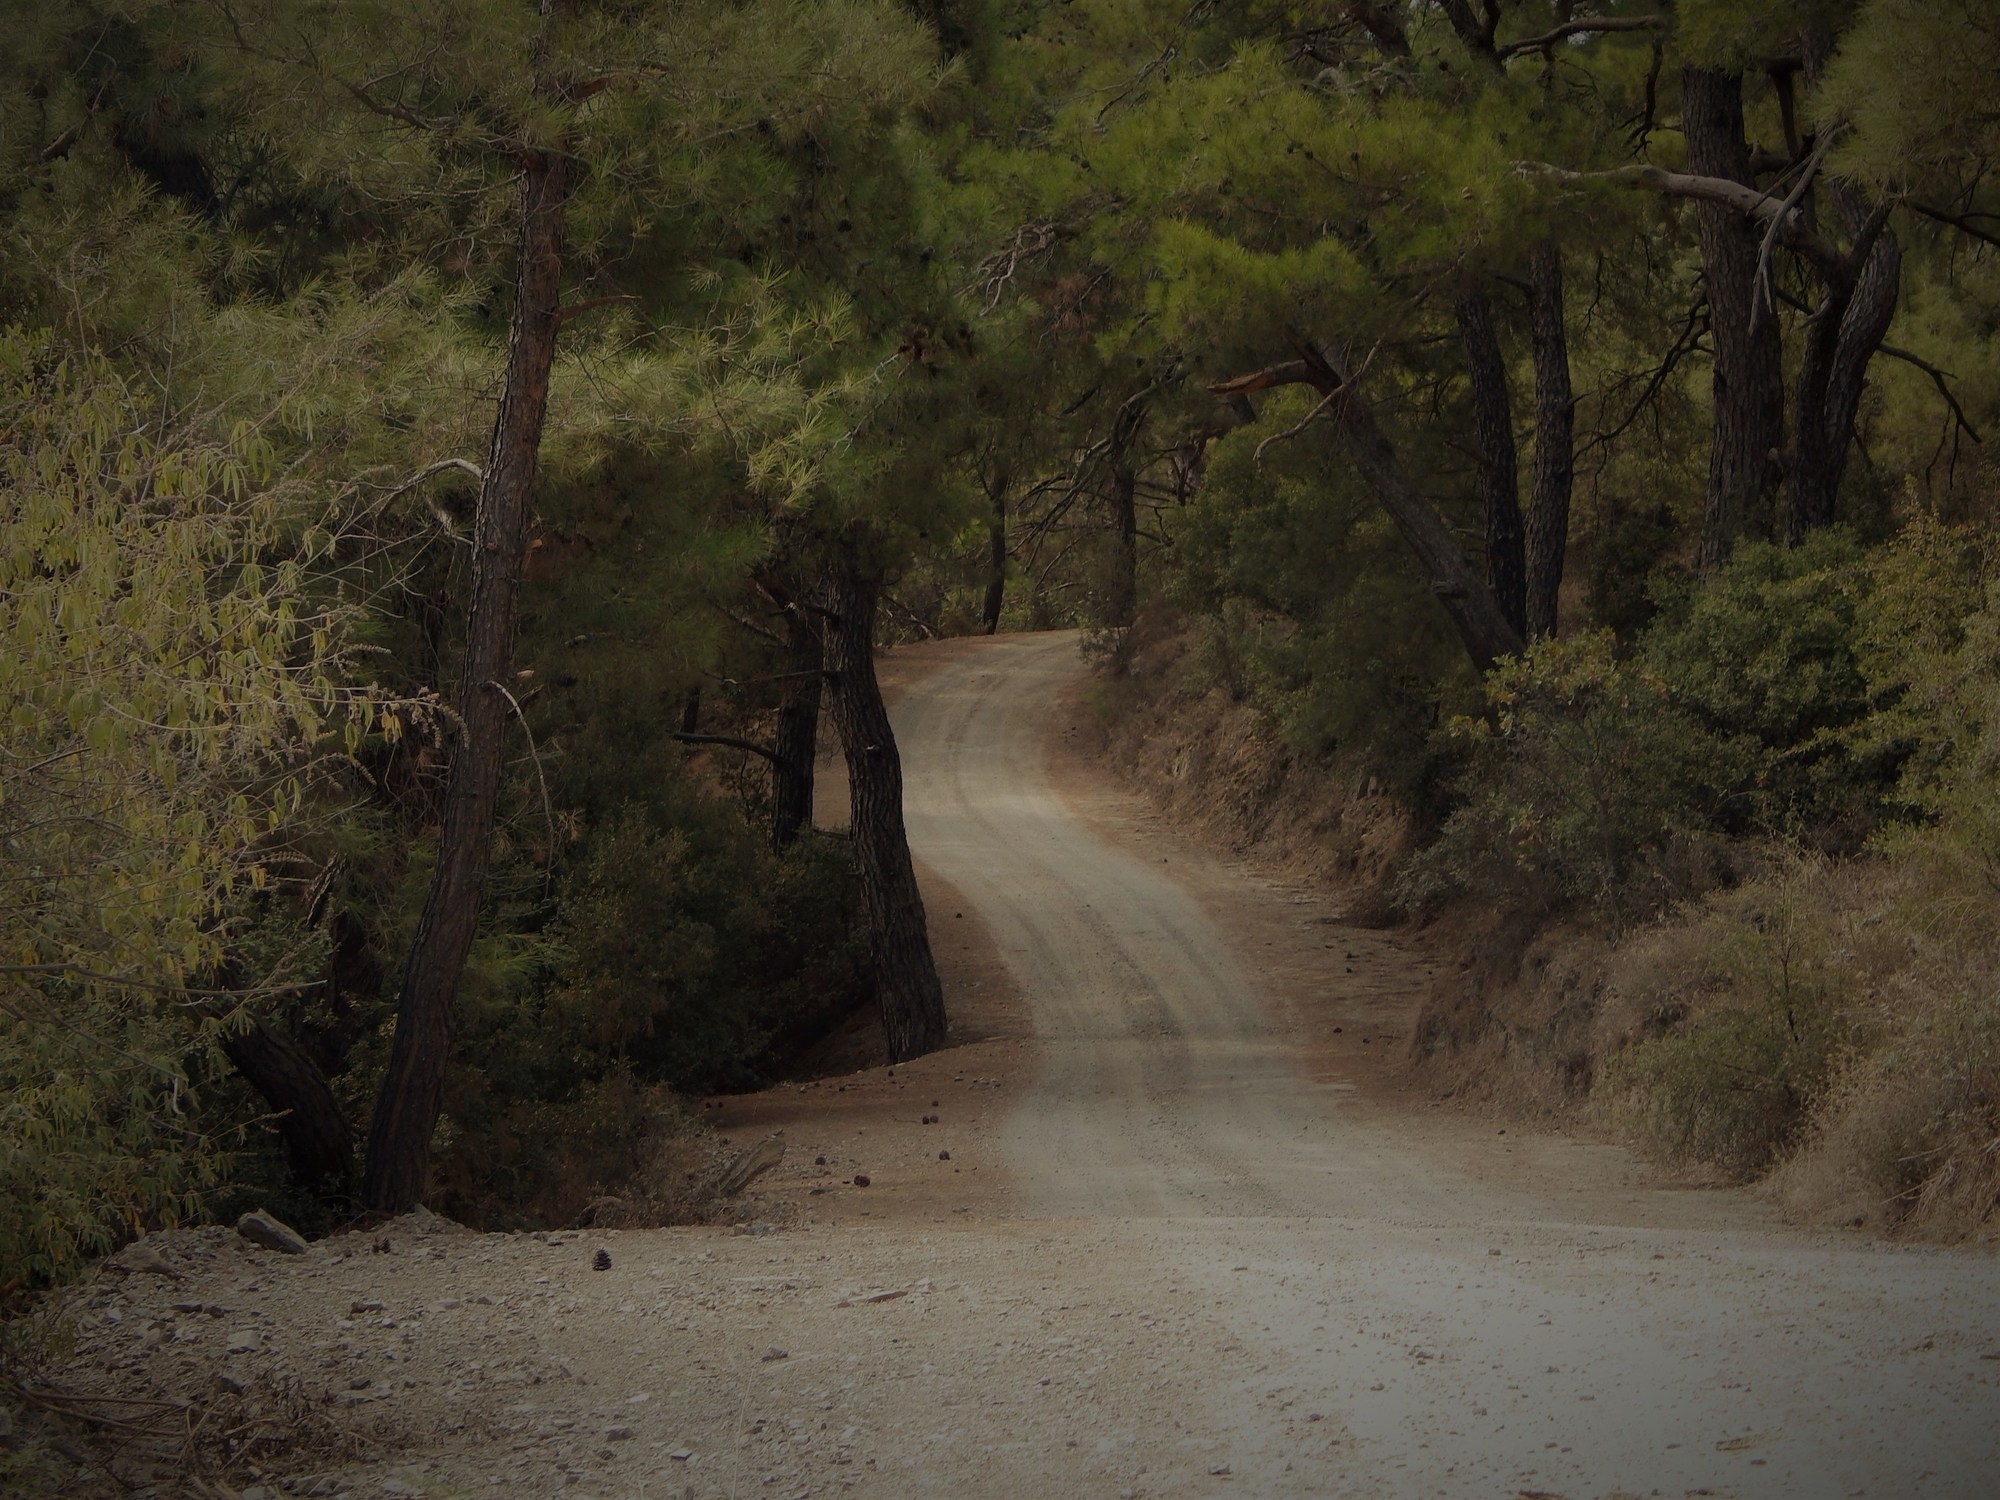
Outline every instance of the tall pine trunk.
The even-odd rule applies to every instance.
[[[456,994],[475,929],[498,802],[509,702],[502,688],[510,676],[518,592],[534,481],[560,322],[561,240],[571,179],[568,159],[560,153],[534,153],[523,164],[513,300],[505,379],[474,523],[471,595],[456,706],[459,721],[437,863],[404,973],[392,1050],[369,1135],[362,1199],[367,1208],[397,1212],[420,1201],[426,1191],[431,1137],[441,1110]]]
[[[1543,240],[1531,252],[1528,304],[1535,387],[1535,433],[1530,494],[1526,518],[1525,559],[1526,572],[1525,633],[1530,640],[1553,636],[1557,631],[1560,588],[1565,564],[1568,522],[1574,474],[1574,400],[1566,335],[1561,253],[1554,240]]]
[[[981,627],[983,635],[996,634],[1003,607],[1008,557],[1006,505],[1007,480],[1004,475],[990,488],[991,508],[988,530],[988,549],[986,583],[982,604]]]
[[[1518,463],[1506,369],[1485,286],[1469,276],[1454,302],[1467,360],[1489,583],[1501,610],[1515,631],[1526,634],[1526,566],[1518,483]]]
[[[1107,623],[1116,627],[1129,627],[1134,621],[1137,603],[1137,558],[1136,471],[1120,451],[1120,460],[1113,472],[1112,493],[1116,549]]]
[[[1755,283],[1761,236],[1757,224],[1729,206],[1701,201],[1696,210],[1713,348],[1713,424],[1709,474],[1699,558],[1704,569],[1719,565],[1742,534],[1768,534],[1771,502],[1777,488],[1784,437],[1784,384],[1779,326],[1775,315],[1755,309]],[[1683,115],[1690,171],[1755,186],[1743,117],[1741,74],[1721,69],[1689,67],[1683,70]]]
[[[827,631],[832,713],[841,736],[850,785],[851,833],[869,933],[872,966],[891,1061],[902,1061],[934,1050],[943,1044],[948,1024],[905,830],[900,758],[874,667],[874,634],[880,584],[862,573],[851,552],[842,552],[831,569],[832,618]]]

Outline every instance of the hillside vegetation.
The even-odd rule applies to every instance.
[[[468,0],[370,8],[270,0],[52,0],[14,22],[0,67],[0,1137],[0,1294],[11,1304],[143,1230],[265,1203],[311,1229],[420,1202],[485,1225],[558,1221],[660,1160],[689,1095],[767,1082],[842,1015],[872,1003],[898,1060],[947,1039],[871,652],[880,640],[1080,623],[1100,630],[1115,706],[1174,700],[1264,767],[1245,807],[1311,806],[1324,867],[1369,880],[1381,913],[1475,932],[1477,960],[1434,995],[1419,1045],[1440,1078],[1596,1108],[1658,1150],[1782,1185],[1802,1207],[1955,1234],[1990,1231],[2000,1187],[1995,469],[1983,441],[2000,409],[1998,19],[1984,3],[1136,0]],[[823,719],[847,757],[852,836],[814,833],[812,769]]]

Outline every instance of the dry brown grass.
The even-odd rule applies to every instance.
[[[1346,891],[1350,919],[1370,925],[1390,920],[1386,881],[1411,840],[1410,820],[1372,779],[1340,763],[1305,763],[1286,749],[1263,715],[1219,686],[1190,691],[1182,667],[1190,649],[1189,638],[1153,620],[1144,620],[1103,651],[1102,674],[1095,686],[1098,714],[1109,760],[1168,816],[1233,851]]]
[[[1923,1239],[2000,1241],[2000,944],[1981,903],[1898,860],[1875,857],[1846,862],[1774,854],[1752,878],[1656,923],[1615,936],[1572,920],[1521,937],[1487,915],[1449,917],[1450,941],[1468,957],[1434,985],[1412,1048],[1428,1086],[1521,1115],[1596,1120],[1660,1157],[1738,1180],[1759,1180],[1793,1218],[1822,1224],[1863,1225]]]

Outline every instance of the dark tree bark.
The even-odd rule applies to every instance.
[[[1106,603],[1106,623],[1117,628],[1131,625],[1137,612],[1137,468],[1132,459],[1133,449],[1145,422],[1151,397],[1158,388],[1157,382],[1125,399],[1115,412],[1104,446],[1111,479],[1111,502],[1115,548],[1112,577]]]
[[[1535,381],[1536,424],[1530,495],[1526,519],[1525,562],[1526,567],[1525,634],[1531,640],[1552,636],[1557,632],[1560,588],[1565,564],[1568,522],[1574,471],[1574,400],[1567,346],[1561,253],[1554,240],[1543,240],[1531,252],[1528,303]]]
[[[1723,203],[1697,198],[1699,237],[1713,341],[1713,429],[1700,554],[1702,568],[1717,567],[1742,534],[1768,532],[1771,502],[1778,484],[1784,437],[1784,385],[1779,328],[1776,318],[1756,307],[1756,282],[1761,236],[1757,222]],[[1691,173],[1754,187],[1749,148],[1744,132],[1740,73],[1692,66],[1683,70],[1683,117]]]
[[[1366,30],[1386,55],[1399,58],[1409,58],[1410,46],[1401,18],[1393,7],[1366,0],[1345,0],[1342,8],[1348,16]]]
[[[987,575],[981,614],[981,633],[991,636],[996,633],[1003,609],[1008,558],[1006,497],[1008,480],[1003,474],[989,486],[991,513],[988,529]]]
[[[787,639],[785,687],[776,720],[772,836],[773,848],[783,852],[813,823],[817,733],[823,694],[824,632],[821,617],[793,597],[785,605]]]
[[[1485,287],[1469,277],[1454,303],[1467,361],[1489,583],[1501,610],[1516,633],[1526,634],[1527,582],[1516,446],[1506,368]]]
[[[1113,578],[1108,605],[1108,624],[1118,627],[1129,627],[1135,618],[1137,601],[1137,561],[1136,470],[1122,457],[1112,474],[1112,497],[1116,547]]]
[[[226,1037],[224,1051],[238,1071],[278,1115],[277,1127],[284,1141],[291,1167],[301,1186],[324,1194],[348,1191],[355,1175],[351,1128],[326,1077],[307,1049],[288,1033],[258,1021],[247,1031]]]
[[[1501,657],[1520,654],[1524,642],[1483,577],[1473,569],[1436,510],[1409,479],[1394,448],[1364,403],[1350,398],[1341,420],[1346,448],[1357,469],[1428,573],[1431,589],[1449,615],[1476,669],[1484,673]]]
[[[1483,674],[1501,657],[1521,653],[1523,637],[1507,618],[1482,570],[1472,566],[1437,510],[1409,478],[1392,443],[1381,430],[1365,401],[1351,388],[1352,371],[1336,350],[1308,341],[1301,358],[1208,386],[1211,393],[1228,400],[1287,384],[1308,383],[1327,397],[1341,396],[1329,404],[1329,414],[1339,428],[1351,461],[1427,574],[1430,587],[1451,620],[1475,668]]]
[[[510,675],[518,590],[552,367],[560,324],[561,238],[571,182],[569,160],[560,153],[533,153],[523,164],[507,370],[475,516],[471,596],[456,704],[459,724],[436,867],[403,977],[394,1041],[368,1140],[363,1202],[369,1209],[399,1211],[419,1202],[426,1191],[430,1141],[442,1106],[453,1006],[478,915],[502,775],[502,753],[510,705],[501,687]]]
[[[941,988],[928,937],[926,917],[907,843],[900,758],[874,667],[874,634],[880,582],[864,574],[850,553],[839,558],[831,570],[832,617],[826,630],[833,716],[841,737],[850,784],[852,841],[869,929],[872,966],[891,1060],[902,1061],[934,1050],[945,1042],[947,1024]]]
[[[1497,69],[1503,67],[1495,46],[1495,32],[1499,13],[1496,5],[1486,6],[1486,18],[1482,20],[1474,16],[1469,0],[1438,0],[1438,4],[1455,32],[1475,58]]]
[[[1840,265],[1828,269],[1826,291],[1808,320],[1794,403],[1794,432],[1786,522],[1787,543],[1797,545],[1811,530],[1832,524],[1870,362],[1884,341],[1898,304],[1901,261],[1900,245],[1886,224],[1886,208],[1867,209],[1853,188],[1835,183],[1827,191],[1854,238],[1853,249]]]

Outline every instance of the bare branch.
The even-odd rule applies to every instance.
[[[432,463],[399,484],[387,488],[382,497],[385,502],[420,486],[440,473],[454,470],[463,473],[483,485],[486,477],[484,471],[478,466],[463,458],[447,458]]]
[[[1775,312],[1772,290],[1770,263],[1773,248],[1786,217],[1795,210],[1808,190],[1838,133],[1837,128],[1825,132],[1801,170],[1799,177],[1777,212],[1772,217],[1761,243],[1753,284],[1752,325],[1756,325],[1766,311]]]
[[[558,323],[566,325],[569,321],[590,311],[609,305],[639,301],[637,294],[613,294],[593,298],[561,308],[558,313]]]
[[[1329,388],[1329,373],[1306,359],[1296,359],[1208,385],[1207,389],[1211,394],[1224,398],[1251,394],[1289,384],[1309,384],[1324,391]],[[1333,388],[1338,389],[1338,381],[1333,381]]]
[[[538,779],[545,818],[548,840],[547,862],[545,866],[545,881],[552,878],[557,844],[556,828],[549,791],[540,755],[520,701],[499,681],[489,680],[486,685],[500,692],[506,699],[524,731]]]
[[[1720,204],[1754,220],[1775,221],[1781,241],[1813,263],[1823,274],[1838,278],[1845,269],[1847,259],[1832,242],[1806,223],[1796,208],[1760,189],[1723,178],[1670,171],[1650,164],[1637,164],[1594,172],[1579,172],[1544,163],[1518,162],[1517,170],[1546,176],[1566,184],[1599,183],[1652,190],[1671,196]]]
[[[1980,228],[1970,220],[1981,218],[2000,220],[2000,215],[1980,213],[1972,214],[1954,214],[1938,207],[1912,200],[1906,205],[1915,213],[1953,228],[1990,246],[2000,247],[2000,234]]]
[[[1977,443],[1983,443],[1983,437],[1969,421],[1960,403],[1948,385],[1948,374],[1912,352],[1899,347],[1883,343],[1878,346],[1878,352],[1909,364],[1928,375],[1949,408],[1958,427]]]
[[[1557,44],[1572,37],[1596,33],[1625,33],[1656,30],[1663,25],[1663,18],[1655,15],[1623,18],[1601,17],[1578,18],[1559,24],[1543,34],[1500,45],[1496,54],[1503,62],[1524,53],[1547,52]]]
[[[757,755],[779,768],[785,768],[789,763],[773,749],[749,740],[730,736],[677,732],[670,734],[670,738],[682,743],[697,745],[711,745],[736,749]]]

